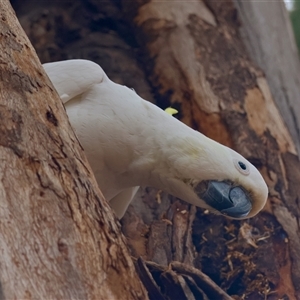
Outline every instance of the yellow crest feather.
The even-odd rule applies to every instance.
[[[172,116],[175,114],[179,113],[178,112],[177,110],[171,107],[169,107],[165,109],[165,112]]]

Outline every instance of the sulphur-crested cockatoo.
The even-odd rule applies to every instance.
[[[240,219],[253,216],[259,212],[265,204],[268,192],[267,186],[258,170],[248,161],[236,152],[210,139],[187,126],[156,106],[140,97],[131,89],[115,83],[110,80],[99,65],[87,60],[70,60],[44,64],[44,68],[63,102],[72,125],[83,147],[101,190],[105,197],[110,203],[119,218],[123,216],[137,189],[140,185],[158,188],[192,204],[234,218]]]

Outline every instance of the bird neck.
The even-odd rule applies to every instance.
[[[133,179],[137,185],[151,186],[160,189],[169,190],[168,185],[175,185],[190,179],[195,170],[198,174],[201,167],[201,162],[205,164],[205,160],[200,159],[205,155],[206,151],[204,142],[207,138],[198,132],[193,130],[187,126],[182,126],[176,118],[170,116],[164,123],[165,117],[159,122],[154,122],[147,129],[139,138],[139,142],[134,144],[139,146],[133,150],[137,155],[128,168],[129,174],[125,177]],[[159,134],[153,134],[153,132],[159,132]],[[162,111],[164,115],[166,113]]]

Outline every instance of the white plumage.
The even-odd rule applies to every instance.
[[[109,79],[99,65],[85,60],[71,60],[44,64],[45,70],[65,105],[70,121],[84,149],[101,190],[114,209],[119,219],[123,216],[139,185],[155,187],[164,190],[175,196],[192,204],[215,211],[234,218],[242,218],[254,216],[264,207],[267,197],[268,189],[261,175],[253,165],[236,152],[206,137],[202,134],[190,128],[151,103],[144,100],[131,89],[113,82]]]

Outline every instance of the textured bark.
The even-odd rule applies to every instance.
[[[206,226],[208,230],[213,227],[215,232],[209,234],[207,249],[194,239],[194,243],[199,252],[195,255],[195,259],[205,272],[223,283],[229,292],[242,281],[246,286],[244,292],[248,293],[253,289],[265,295],[271,292],[275,298],[281,297],[285,294],[291,298],[300,297],[299,256],[299,191],[297,182],[299,182],[299,163],[293,142],[274,103],[265,78],[250,60],[238,34],[239,22],[234,6],[230,3],[206,1],[206,5],[200,1],[189,5],[174,2],[170,8],[168,3],[149,2],[138,9],[135,21],[144,39],[149,56],[153,58],[152,75],[153,81],[162,93],[168,93],[171,104],[178,106],[183,113],[183,119],[187,124],[192,125],[207,135],[236,149],[259,167],[269,185],[270,191],[270,200],[265,212],[249,222],[232,223],[226,227],[239,231],[237,242],[228,240],[226,229],[223,222],[222,226],[214,225]],[[207,222],[196,218],[193,230],[193,236],[207,234],[203,230]],[[227,277],[225,283],[218,271],[210,271],[211,264],[224,266]],[[259,295],[252,291],[248,298],[258,299]],[[245,245],[240,248],[243,241],[253,249],[247,252]],[[178,259],[177,252],[182,253],[178,248],[172,258]],[[222,248],[222,238],[227,240],[227,245]],[[218,250],[211,256],[212,246]],[[227,270],[223,260],[227,260],[229,267]],[[177,213],[170,220],[177,220]],[[174,224],[177,229],[185,227]],[[214,245],[212,238],[219,244]],[[186,224],[186,220],[178,223]],[[262,255],[268,252],[268,257]]]
[[[291,299],[300,298],[300,275],[299,201],[299,190],[300,168],[295,146],[274,103],[266,79],[260,70],[251,62],[239,34],[240,23],[235,6],[231,2],[201,1],[187,5],[180,3],[157,2],[151,1],[139,7],[134,19],[152,62],[151,77],[161,94],[167,94],[171,104],[178,107],[183,114],[182,118],[187,124],[192,125],[207,135],[234,148],[250,160],[259,168],[268,184],[270,192],[269,202],[264,212],[249,221],[243,222],[229,222],[225,220],[216,223],[217,217],[212,216],[204,217],[196,216],[192,230],[193,243],[198,251],[193,262],[223,286],[230,293],[235,293],[242,286],[249,299],[259,299],[261,293],[277,299],[286,295]],[[193,213],[185,213],[180,223],[185,226],[177,225],[178,207],[170,219],[177,232],[182,233]],[[173,246],[172,257],[184,261],[184,251]],[[176,245],[181,244],[174,241],[174,235],[170,240]],[[211,265],[220,267],[216,270],[211,270]],[[210,254],[214,248],[214,255]]]
[[[142,257],[137,264],[140,276],[147,288],[151,299],[172,298],[174,289],[192,300],[191,292],[196,299],[212,299],[201,282],[202,274],[196,272],[194,267],[200,269],[231,296],[238,299],[300,299],[300,275],[299,198],[300,167],[295,145],[274,102],[263,72],[252,62],[239,32],[248,23],[241,21],[237,10],[232,1],[193,1],[189,2],[169,1],[99,1],[95,0],[64,2],[52,1],[48,3],[29,0],[15,0],[14,3],[24,27],[43,62],[69,58],[87,58],[99,63],[113,80],[133,88],[143,97],[151,101],[155,98],[158,105],[164,108],[170,105],[180,110],[178,117],[189,125],[218,141],[237,150],[259,168],[268,184],[270,192],[269,201],[263,212],[249,221],[231,221],[219,216],[212,215],[159,191],[148,188],[141,189],[122,221],[122,229],[127,238],[133,257]],[[185,265],[175,269],[174,264],[168,265],[175,260]],[[218,293],[217,289],[213,288],[213,293]],[[227,298],[226,294],[220,297]]]
[[[137,275],[121,234],[119,226],[99,190],[79,144],[68,122],[61,102],[43,70],[33,48],[19,24],[8,1],[0,0],[0,91],[0,155],[1,159],[0,170],[1,178],[0,185],[1,213],[0,228],[0,277],[0,299],[145,299],[147,296]]]
[[[299,75],[300,73],[300,66],[299,55],[292,30],[289,16],[283,1],[272,0],[267,2],[247,1],[236,0],[237,9],[242,19],[244,26],[241,27],[241,34],[251,57],[264,71],[276,104],[277,105],[298,149],[298,153],[300,153],[300,81]]]

